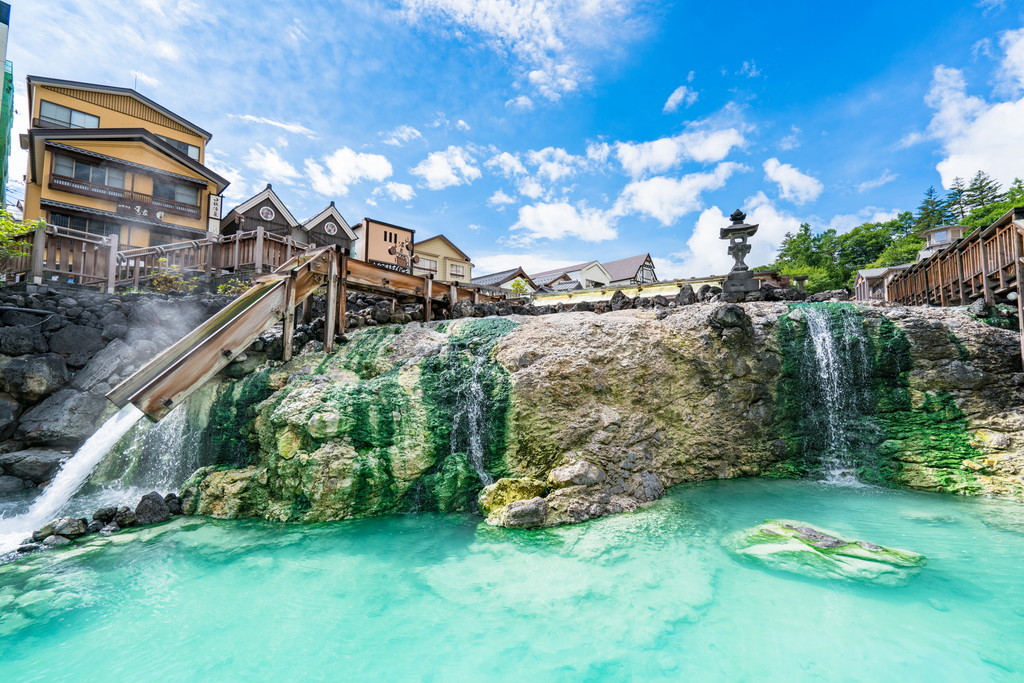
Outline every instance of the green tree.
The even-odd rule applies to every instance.
[[[513,295],[517,297],[521,297],[529,295],[529,289],[522,278],[517,278],[512,281],[510,289]]]
[[[962,224],[976,228],[986,227],[1000,218],[1013,208],[1024,205],[1024,183],[1020,178],[1016,178],[1003,196],[1001,200],[978,207],[971,211]]]
[[[920,232],[948,224],[950,218],[949,209],[945,200],[941,198],[933,186],[926,191],[923,199],[917,210],[915,218],[915,232]]]
[[[974,210],[1003,200],[1005,197],[1001,191],[1001,185],[994,179],[984,172],[979,170],[972,179],[965,192],[965,203],[969,209]]]
[[[18,238],[35,230],[45,223],[41,220],[31,221],[22,221],[15,219],[5,210],[0,209],[0,271],[7,272],[15,260],[28,255],[31,251],[32,240],[31,236]]]
[[[955,177],[947,193],[946,201],[948,208],[954,219],[960,223],[965,220],[969,210],[966,199],[967,187],[962,178]]]

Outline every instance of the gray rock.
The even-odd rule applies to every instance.
[[[171,515],[169,507],[162,496],[158,493],[154,491],[143,496],[135,510],[135,517],[138,524],[143,525],[157,524],[169,520]]]
[[[183,514],[181,498],[171,492],[164,497],[165,502],[167,505],[171,515],[179,515]]]
[[[70,454],[57,450],[36,448],[31,448],[0,455],[0,466],[5,474],[27,479],[38,485],[51,480],[63,461],[70,457]]]
[[[34,543],[27,543],[22,545],[17,548],[17,553],[27,553],[35,551],[41,548],[43,546],[39,543],[32,542]]]
[[[104,347],[103,332],[99,329],[77,324],[72,324],[64,327],[51,335],[49,342],[49,347],[52,352],[60,354],[67,358],[67,364],[74,367],[83,367],[93,355]]]
[[[33,404],[53,393],[68,381],[69,375],[63,358],[54,354],[45,354],[40,356],[5,359],[0,364],[0,390],[10,394],[24,403]]]
[[[53,535],[55,520],[33,532],[32,537],[33,541],[41,541],[46,538]]]
[[[544,522],[547,509],[546,499],[539,497],[526,500],[513,502],[507,505],[501,517],[501,525],[510,528],[531,528],[541,526]]]
[[[134,513],[127,506],[123,506],[118,509],[112,522],[120,528],[124,528],[136,526],[138,522]]]
[[[21,478],[8,475],[0,475],[0,495],[14,493],[21,491],[25,488],[25,483]]]
[[[11,394],[0,393],[0,440],[9,438],[14,432],[17,426],[18,418],[21,413],[21,405]]]
[[[109,404],[103,395],[84,393],[74,389],[69,388],[58,391],[23,415],[18,429],[27,443],[61,446],[77,446],[96,430],[98,420]]]
[[[583,460],[554,469],[549,473],[548,480],[551,486],[557,488],[576,485],[586,486],[604,482],[607,478],[606,474],[594,464]]]
[[[93,515],[93,520],[101,522],[105,524],[110,523],[114,518],[117,512],[117,508],[113,507],[104,507],[98,509]]]
[[[120,527],[115,523],[111,522],[100,529],[99,533],[104,536],[108,536],[120,530]]]
[[[89,522],[87,526],[87,533],[97,533],[105,526],[104,522],[94,520]]]
[[[79,537],[87,533],[88,524],[85,519],[69,517],[64,517],[56,520],[52,523],[55,535],[61,536],[72,539]]]
[[[50,535],[42,540],[42,544],[47,546],[54,547],[62,546],[72,543],[68,538],[58,535]]]
[[[46,341],[37,327],[14,326],[0,328],[0,353],[11,356],[17,356],[34,353],[43,353],[47,351]]]
[[[983,298],[979,298],[972,302],[967,309],[969,314],[979,317],[988,317],[988,306]]]
[[[676,306],[690,305],[696,303],[697,297],[691,285],[685,284],[680,290],[675,299]]]
[[[807,301],[812,302],[822,302],[831,300],[842,301],[849,301],[851,297],[848,291],[844,289],[837,289],[820,292],[807,297]]]

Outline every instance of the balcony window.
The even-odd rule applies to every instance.
[[[119,225],[111,222],[96,218],[87,218],[80,216],[56,213],[50,212],[50,223],[53,225],[101,236],[114,235],[120,235],[121,229]]]
[[[125,173],[124,169],[104,166],[83,161],[67,155],[60,154],[55,155],[54,168],[55,174],[98,185],[103,185],[123,189],[125,184]]]
[[[158,135],[159,138],[193,159],[199,160],[199,147],[176,140],[160,135]]]
[[[437,274],[437,260],[421,257],[416,265],[417,270],[420,270],[428,273]]]
[[[68,128],[99,128],[99,117],[43,100],[40,105],[40,121],[56,126]]]
[[[154,180],[153,185],[153,194],[154,198],[169,200],[191,205],[199,205],[199,189],[193,186],[162,181]]]
[[[465,266],[460,264],[450,264],[449,266],[450,278],[465,278]]]

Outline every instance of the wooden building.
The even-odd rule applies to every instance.
[[[24,219],[43,219],[51,224],[99,235],[116,237],[120,248],[143,247],[197,239],[220,230],[220,195],[229,182],[204,165],[206,145],[211,134],[132,89],[33,76],[27,77],[30,130],[21,136],[21,146],[28,151]]]
[[[355,239],[355,233],[336,207],[333,200],[329,205],[322,211],[306,221],[301,226],[304,233],[304,239],[308,244],[318,247],[333,244],[346,253],[350,250]]]
[[[611,278],[608,284],[615,285],[642,284],[649,284],[657,281],[653,261],[649,253],[645,253],[630,257],[601,263]]]
[[[473,265],[469,257],[444,235],[440,234],[414,244],[414,253],[417,258],[414,264],[413,272],[417,275],[432,275],[435,279],[446,282],[469,283],[472,279],[472,271]]]
[[[415,247],[415,230],[401,226],[365,217],[361,222],[352,227],[355,237],[351,253],[353,258],[386,268],[402,272],[411,273]]]
[[[303,243],[305,234],[300,225],[268,182],[265,189],[246,200],[228,212],[221,221],[220,233],[224,235],[230,235],[240,232],[247,232],[263,227],[266,232],[283,237],[288,237]]]

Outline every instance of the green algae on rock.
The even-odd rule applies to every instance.
[[[813,578],[855,581],[890,586],[905,585],[926,563],[926,557],[917,553],[885,547],[862,541],[848,539],[837,533],[817,528],[804,522],[789,520],[766,520],[763,524],[730,535],[723,539],[723,545],[732,554],[740,559],[771,569],[794,573]]]

